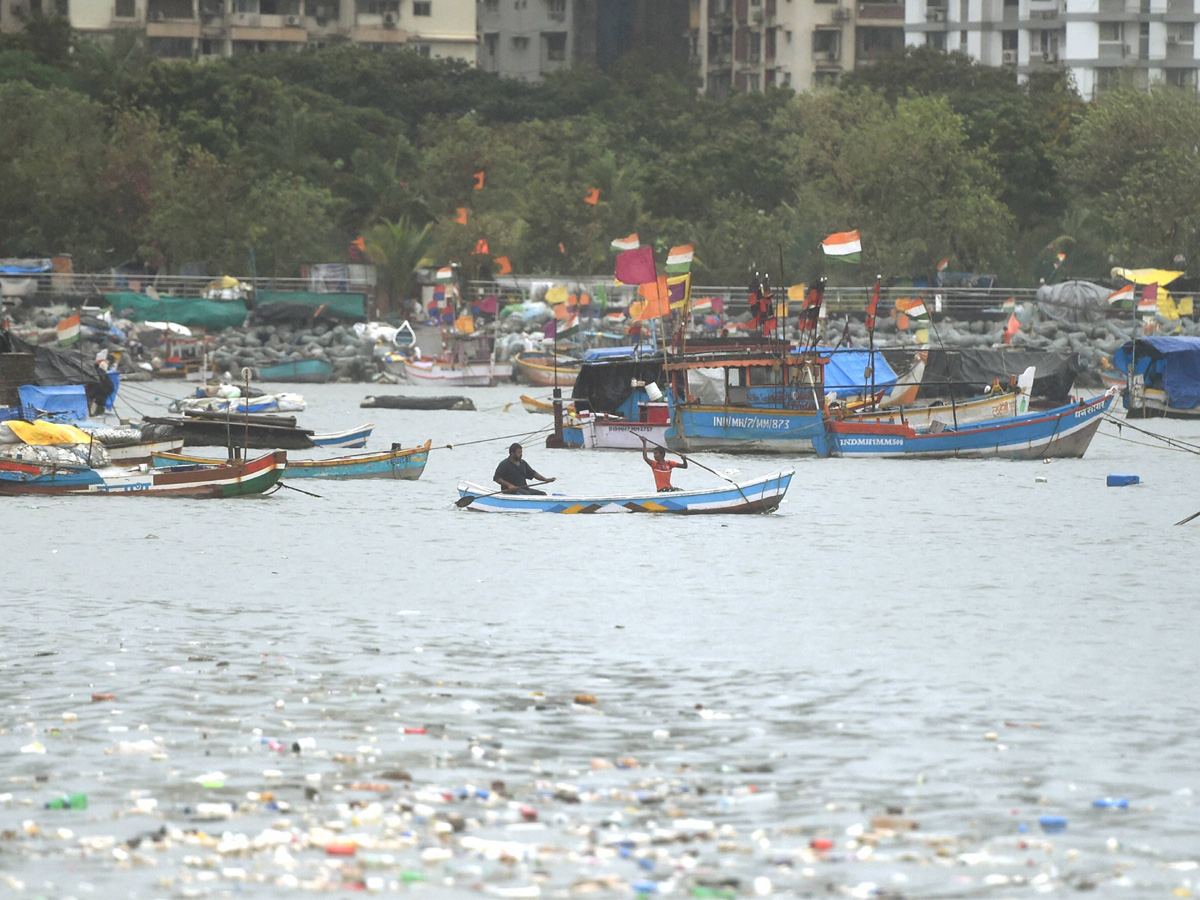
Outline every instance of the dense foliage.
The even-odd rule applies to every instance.
[[[611,273],[610,240],[635,232],[660,250],[688,241],[696,244],[695,278],[703,283],[742,283],[751,264],[799,281],[822,266],[818,242],[828,233],[858,228],[863,235],[864,271],[896,278],[929,275],[943,257],[958,271],[991,271],[1016,284],[1041,276],[1102,275],[1111,263],[1166,266],[1178,254],[1195,257],[1200,226],[1200,109],[1193,94],[1166,89],[1105,94],[1095,105],[1083,105],[1064,76],[1018,84],[1004,71],[979,66],[960,55],[912,49],[847,77],[837,89],[801,94],[783,90],[711,100],[697,96],[693,86],[645,59],[623,63],[610,75],[577,69],[533,85],[503,80],[461,64],[340,45],[297,53],[261,54],[202,64],[151,59],[134,36],[103,43],[79,41],[56,19],[40,19],[0,44],[0,121],[4,121],[5,151],[0,160],[0,257],[72,253],[78,270],[95,270],[137,261],[175,272],[185,263],[206,262],[209,272],[293,275],[304,262],[345,260],[350,241],[366,235],[395,292],[406,291],[414,264],[459,262],[470,276],[490,273],[494,256],[507,256],[517,273]]]

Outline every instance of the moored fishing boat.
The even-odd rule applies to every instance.
[[[534,414],[544,414],[553,415],[554,411],[554,405],[552,401],[548,400],[542,400],[524,395],[520,395],[520,401],[524,409],[528,412]],[[575,410],[573,403],[566,403],[564,406],[564,414],[573,415]]]
[[[364,447],[375,426],[372,422],[357,428],[347,429],[343,431],[319,434],[313,434],[310,439],[317,447],[345,447],[351,449]]]
[[[610,513],[723,514],[768,512],[774,511],[783,499],[795,470],[788,468],[753,480],[702,490],[624,494],[534,495],[495,493],[490,489],[468,482],[458,484],[459,506],[484,512],[543,513],[574,514]]]
[[[249,397],[188,397],[175,400],[169,404],[168,410],[173,413],[204,412],[217,412],[248,413],[252,414],[305,411],[307,402],[301,395],[293,393],[268,393]]]
[[[275,451],[256,459],[228,464],[183,466],[169,470],[144,467],[125,469],[114,467],[95,469],[88,466],[0,459],[0,494],[11,495],[117,494],[122,495],[149,495],[200,498],[219,498],[261,494],[278,482],[288,464],[285,451]]]
[[[431,441],[427,441],[423,446],[403,450],[397,443],[389,450],[320,459],[291,459],[284,473],[284,478],[322,478],[342,480],[376,478],[389,478],[401,480],[416,480],[421,476],[427,462]],[[154,454],[154,465],[165,468],[200,465],[205,466],[222,465],[221,461],[216,459],[182,454]]]
[[[259,380],[267,382],[306,383],[325,383],[331,380],[334,372],[334,366],[325,360],[317,359],[304,359],[259,367]]]
[[[542,351],[521,351],[513,357],[513,374],[516,380],[538,387],[568,387],[574,384],[579,373],[580,359],[565,357]]]
[[[381,396],[369,395],[362,400],[359,408],[375,408],[421,410],[476,410],[472,399],[461,395],[425,396],[385,395]]]
[[[1104,415],[1111,405],[1116,392],[1112,390],[1094,400],[1079,400],[1051,410],[955,426],[934,427],[920,432],[909,424],[828,420],[824,431],[814,437],[814,447],[819,456],[845,457],[942,458],[997,458],[1020,459],[1078,458],[1084,455]]]
[[[1129,341],[1120,347],[1113,358],[1114,367],[1125,380],[1128,388],[1123,397],[1127,418],[1165,417],[1170,418],[1200,418],[1200,337],[1154,336]]]

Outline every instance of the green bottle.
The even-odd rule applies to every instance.
[[[71,793],[73,794],[63,795],[45,803],[45,808],[50,809],[71,809],[78,810],[87,809],[88,805],[87,796],[85,793]]]

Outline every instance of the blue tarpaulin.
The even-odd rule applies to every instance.
[[[867,348],[840,348],[836,349],[817,347],[816,352],[830,360],[824,369],[825,393],[834,393],[838,396],[856,395],[871,387],[872,381],[866,371],[871,364],[872,354]],[[892,386],[897,380],[897,376],[879,350],[874,352],[874,366],[875,370],[874,385],[877,390]]]
[[[1119,371],[1127,374],[1131,357],[1136,357],[1136,372],[1147,375],[1147,386],[1153,386],[1161,378],[1162,389],[1166,391],[1169,405],[1177,409],[1193,409],[1200,405],[1200,338],[1190,337],[1154,336],[1127,342],[1114,354],[1113,363]]]
[[[87,396],[83,385],[43,386],[25,385],[17,388],[22,407],[31,407],[41,412],[60,413],[63,418],[80,420],[88,418],[89,413]]]

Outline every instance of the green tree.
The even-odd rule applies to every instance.
[[[414,297],[412,292],[416,270],[432,263],[428,255],[432,240],[432,222],[418,227],[405,218],[394,222],[384,221],[370,228],[364,237],[367,256],[377,267],[378,284],[386,309],[394,309],[397,302]]]
[[[1080,123],[1068,159],[1068,173],[1078,206],[1086,206],[1102,223],[1109,250],[1122,264],[1136,266],[1171,266],[1174,255],[1182,253],[1192,260],[1200,249],[1200,111],[1192,91],[1157,85],[1150,90],[1121,90],[1104,93]]]
[[[247,222],[246,241],[254,250],[259,273],[274,276],[297,277],[302,264],[344,258],[344,244],[338,246],[333,243],[335,199],[327,189],[312,186],[299,177],[283,173],[276,173],[269,177],[255,182],[249,191],[244,212]]]
[[[216,272],[241,273],[247,271],[247,220],[245,203],[246,185],[231,168],[206,151],[194,149],[182,162],[174,166],[155,184],[151,194],[151,207],[141,238],[140,254],[142,258],[168,270],[176,270],[185,262],[205,262]]]

